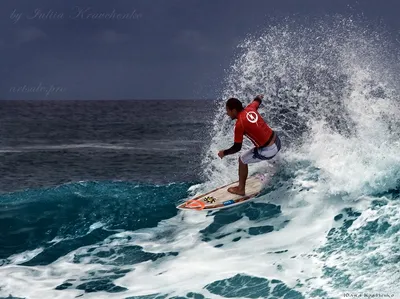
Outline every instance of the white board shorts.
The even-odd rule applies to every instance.
[[[240,160],[245,164],[256,163],[266,160],[269,160],[276,156],[276,154],[280,151],[281,147],[281,142],[278,136],[276,136],[275,143],[267,147],[261,148],[257,148],[255,147],[246,151],[240,156]]]

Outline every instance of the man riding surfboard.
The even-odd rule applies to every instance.
[[[276,133],[272,130],[257,111],[261,103],[264,96],[259,94],[249,105],[244,108],[241,102],[236,98],[231,98],[226,101],[226,109],[227,115],[231,117],[232,120],[236,119],[236,122],[234,132],[234,145],[228,149],[219,151],[218,156],[222,159],[224,156],[234,154],[241,150],[244,135],[246,135],[255,146],[255,147],[243,153],[239,158],[239,185],[234,187],[230,187],[227,191],[234,194],[245,195],[245,186],[248,174],[248,164],[260,162],[264,160],[270,160],[281,150],[281,143],[279,138]]]

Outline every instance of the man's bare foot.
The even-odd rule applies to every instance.
[[[245,195],[245,190],[241,189],[239,189],[239,186],[234,186],[236,187],[231,187],[227,189],[228,192],[239,195],[243,195],[241,196]]]

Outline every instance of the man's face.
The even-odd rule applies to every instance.
[[[230,110],[226,105],[226,112],[229,117],[233,120],[234,119],[237,117],[237,113],[236,109],[235,109]]]

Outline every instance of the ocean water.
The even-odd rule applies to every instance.
[[[198,100],[186,101],[4,101],[0,103],[0,298],[144,298],[286,298],[400,298],[400,110],[398,85],[398,54],[384,32],[374,30],[352,20],[338,17],[306,26],[294,21],[277,24],[250,36],[238,45],[238,53],[221,85],[220,97],[215,101]],[[219,160],[217,152],[232,145],[233,123],[224,113],[224,100],[233,95],[247,103],[258,93],[266,94],[260,112],[281,137],[282,145],[277,172],[258,198],[249,203],[212,213],[179,211],[174,207],[183,200],[237,179],[237,154]],[[271,167],[267,162],[249,166],[250,173],[268,173]],[[251,147],[247,140],[243,149]]]

